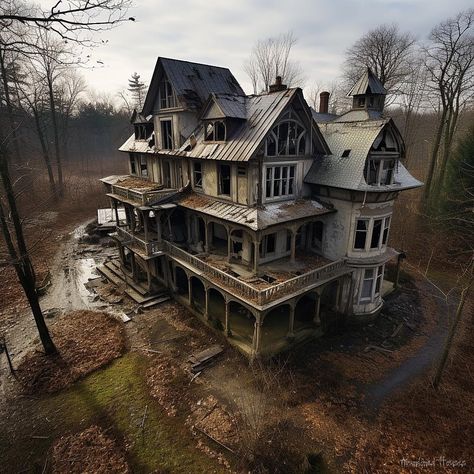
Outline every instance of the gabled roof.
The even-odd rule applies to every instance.
[[[386,95],[387,92],[382,83],[377,76],[373,73],[368,66],[366,70],[362,75],[356,83],[351,89],[347,95],[348,97],[351,96],[371,94],[377,94]]]
[[[203,119],[232,118],[247,119],[246,103],[247,104],[246,96],[231,94],[218,94],[212,93],[209,99],[203,110],[201,117]]]
[[[194,109],[200,109],[206,101],[211,93],[218,93],[244,95],[243,90],[229,69],[221,67],[167,58],[163,58],[159,57],[156,64],[155,68],[145,101],[142,114],[146,115],[153,112],[154,107],[161,79],[165,75],[171,84],[177,96],[179,101],[184,107]]]

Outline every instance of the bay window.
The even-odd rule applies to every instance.
[[[380,293],[382,285],[384,272],[384,265],[374,268],[369,268],[364,270],[363,279],[362,279],[360,295],[359,301],[363,303],[373,302],[376,298],[380,296]]]
[[[354,250],[363,251],[382,249],[387,243],[391,219],[390,215],[385,217],[375,218],[361,218],[356,220],[354,241],[353,248]]]

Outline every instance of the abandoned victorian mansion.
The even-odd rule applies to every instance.
[[[321,92],[319,112],[309,107],[300,88],[287,88],[278,76],[268,92],[247,96],[229,69],[159,57],[142,110],[132,116],[134,133],[120,148],[128,162],[129,174],[110,176],[102,179],[114,210],[119,259],[107,262],[101,270],[108,278],[126,281],[128,294],[145,305],[167,292],[199,318],[228,337],[229,341],[250,357],[271,355],[345,324],[363,322],[377,315],[383,304],[383,296],[394,287],[384,276],[387,263],[392,260],[394,269],[401,254],[388,245],[393,206],[399,192],[422,185],[408,173],[402,163],[405,153],[403,140],[392,119],[383,113],[386,92],[380,81],[367,69],[348,94],[353,99],[351,108],[340,116],[328,113],[329,93]]]

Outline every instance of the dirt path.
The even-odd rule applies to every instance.
[[[437,324],[431,334],[426,334],[427,338],[426,342],[413,356],[406,359],[396,368],[390,371],[382,380],[367,386],[364,391],[366,404],[372,410],[377,410],[383,402],[395,392],[405,387],[410,381],[426,372],[427,369],[431,368],[441,354],[449,326],[449,318],[456,306],[456,299],[453,295],[447,300],[440,290],[429,282],[424,280],[418,281],[419,291],[430,297],[436,304]]]

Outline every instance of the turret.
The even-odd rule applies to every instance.
[[[347,95],[348,97],[353,96],[353,103],[352,108],[353,110],[364,109],[368,109],[382,112],[384,107],[385,97],[387,92],[382,83],[369,67],[365,71]]]

